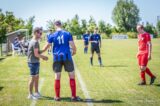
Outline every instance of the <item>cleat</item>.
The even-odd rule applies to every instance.
[[[57,101],[61,101],[61,98],[59,97],[54,97],[54,100]]]
[[[39,93],[35,93],[34,96],[39,99],[40,98],[42,98],[41,94],[38,92]]]
[[[103,64],[100,64],[100,67],[103,67]]]
[[[71,101],[75,102],[82,101],[82,99],[81,98],[77,96],[78,97],[71,97]]]
[[[152,85],[155,81],[156,77],[154,77],[156,76],[152,77],[150,81],[150,85]]]
[[[138,85],[146,85],[146,82],[142,81],[143,82],[138,83]]]
[[[36,98],[33,94],[29,94],[27,98],[33,100],[37,100],[39,98]]]

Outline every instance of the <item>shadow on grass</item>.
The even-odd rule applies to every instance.
[[[0,91],[5,87],[1,87],[0,85]]]
[[[155,84],[155,86],[160,87],[160,84]]]
[[[108,67],[129,67],[126,65],[107,65],[109,66],[105,66]]]
[[[91,99],[87,99],[83,101],[85,102],[98,103],[123,103],[123,101],[119,100],[115,100],[107,99],[97,100]]]
[[[103,99],[101,100],[88,99],[84,99],[84,100],[78,102],[87,103],[123,103],[123,101],[119,100]],[[62,97],[60,102],[71,102],[71,101],[70,97]],[[39,100],[54,100],[54,98],[53,97],[43,96],[44,97]]]
[[[6,58],[0,58],[0,62],[4,60]]]
[[[101,66],[102,67],[112,67],[116,68],[123,67],[129,67],[126,65],[105,65]],[[95,65],[95,67],[100,67],[99,65]],[[93,65],[93,67],[94,67],[94,66]]]

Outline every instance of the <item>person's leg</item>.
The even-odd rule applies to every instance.
[[[91,47],[91,54],[90,59],[90,63],[93,67],[93,59],[94,53],[94,49],[95,48]]]
[[[61,76],[61,72],[57,72],[59,73],[55,73],[55,82],[54,86],[55,92],[56,97],[54,98],[60,98],[60,82]]]
[[[67,73],[69,74],[70,82],[71,93],[73,98],[77,97],[76,96],[76,86],[75,75],[74,71],[72,72]]]
[[[96,49],[96,52],[98,56],[98,61],[100,66],[102,66],[102,61],[100,52],[100,48],[98,46]]]
[[[30,99],[37,100],[38,98],[33,95],[33,88],[35,80],[35,76],[31,76],[29,83],[29,94],[27,98]]]
[[[145,85],[146,84],[146,80],[145,75],[146,66],[140,66],[141,73],[140,71],[141,81],[142,81],[140,85]]]
[[[63,63],[61,62],[54,62],[53,65],[53,69],[55,73],[55,80],[54,84],[55,98],[53,98],[57,101],[60,101],[60,83],[61,75],[62,67]]]
[[[102,66],[102,61],[100,53],[98,53],[98,61],[100,66]]]
[[[70,83],[71,93],[71,101],[81,101],[80,96],[79,98],[76,94],[76,82],[75,77],[74,66],[73,61],[66,61],[64,65],[65,71],[67,71],[70,79]]]
[[[88,53],[88,43],[86,46],[86,53]]]
[[[146,74],[148,74],[149,75],[151,79],[150,80],[150,84],[153,84],[156,78],[152,73],[148,67],[147,68],[148,60],[148,54],[144,54],[142,57],[143,61],[143,63],[146,67],[146,71],[145,69]]]
[[[31,76],[29,83],[29,95],[32,95],[33,93],[33,87],[35,79],[35,76]]]
[[[90,63],[93,67],[93,58],[94,52],[92,52],[91,55],[90,59]]]
[[[39,93],[38,87],[39,83],[39,75],[36,75],[35,78],[35,93]]]
[[[140,70],[140,74],[141,82],[137,85],[146,85],[146,83],[145,72],[146,68],[143,63],[143,55],[138,55],[137,59],[138,57],[138,62]]]
[[[34,82],[36,96],[40,96],[38,88],[39,82],[39,71],[40,63],[36,63],[34,64],[35,76],[35,84]]]

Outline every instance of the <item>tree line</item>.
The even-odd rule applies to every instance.
[[[10,32],[15,31],[19,29],[27,29],[29,30],[29,34],[31,35],[33,27],[33,24],[35,20],[34,21],[35,17],[34,16],[30,17],[26,21],[20,18],[17,18],[14,14],[14,13],[9,11],[3,12],[1,8],[0,10],[0,43],[4,43],[6,41],[6,37],[5,35]]]
[[[99,33],[103,34],[104,36],[108,38],[111,37],[112,34],[123,33],[121,34],[126,34],[131,38],[135,38],[137,37],[136,26],[140,21],[141,19],[139,15],[140,10],[139,10],[137,6],[134,2],[133,0],[118,0],[117,3],[112,12],[112,19],[116,26],[112,26],[111,24],[107,23],[103,20],[101,20],[97,23],[94,18],[95,17],[90,16],[90,18],[88,21],[84,19],[82,19],[80,20],[78,15],[76,14],[70,21],[69,19],[65,22],[63,22],[63,28],[70,32],[74,35],[80,35],[84,34],[86,30],[91,31],[89,32],[93,33],[93,31],[97,26],[99,29]],[[157,37],[159,33],[160,36],[160,21],[158,21],[157,24],[157,26],[155,26],[148,22],[143,22],[145,30],[150,33],[154,35],[154,37]],[[50,31],[50,29],[54,30],[54,26],[53,25],[55,20],[50,20],[47,22],[47,26]]]
[[[126,34],[131,38],[135,38],[137,37],[136,26],[141,20],[141,19],[139,15],[140,10],[134,2],[133,0],[118,0],[117,3],[112,12],[112,19],[115,24],[115,26],[113,26],[105,21],[106,20],[101,20],[97,22],[96,21],[94,18],[95,17],[90,16],[89,20],[79,18],[78,14],[77,14],[71,19],[66,20],[68,21],[63,22],[63,28],[70,32],[74,35],[81,35],[85,33],[88,29],[92,34],[94,30],[97,26],[99,29],[99,33],[101,33],[105,38],[109,38],[114,34]],[[5,34],[23,28],[29,29],[29,35],[31,35],[33,27],[33,24],[35,20],[35,17],[33,16],[30,17],[26,20],[21,19],[16,17],[13,12],[8,11],[4,12],[0,8],[0,43],[4,42],[6,37]],[[155,26],[148,22],[143,23],[146,31],[154,35],[154,37],[158,37],[156,36],[160,35],[160,19],[157,23],[157,25]],[[49,20],[47,23],[47,27],[49,31],[51,29],[54,30],[54,25],[53,25],[55,20],[53,19],[54,20]]]

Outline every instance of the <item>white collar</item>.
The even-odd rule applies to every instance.
[[[55,30],[59,31],[63,29],[62,28],[58,28]]]

